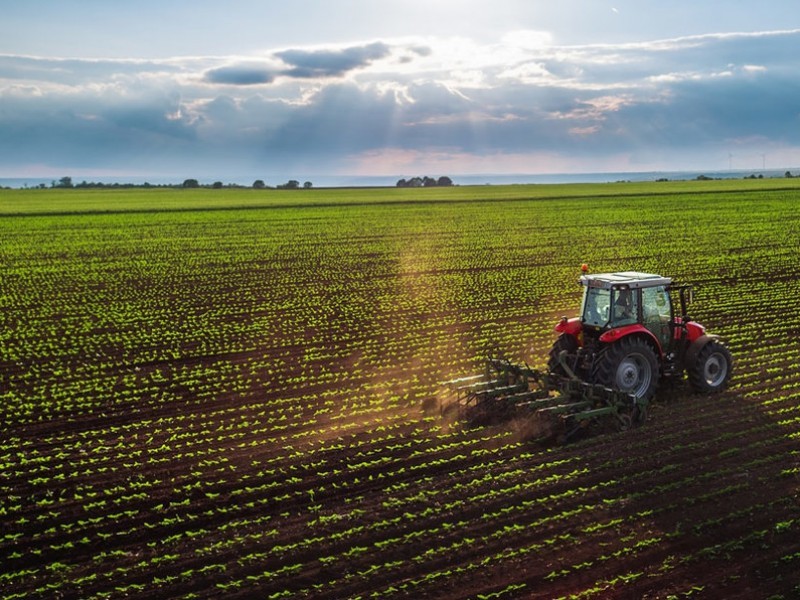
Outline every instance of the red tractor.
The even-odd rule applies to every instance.
[[[660,380],[671,378],[680,379],[685,371],[692,389],[704,393],[719,392],[726,388],[732,373],[732,359],[729,351],[718,338],[688,316],[687,307],[692,299],[692,288],[687,285],[675,285],[670,278],[639,272],[620,272],[589,275],[584,264],[580,282],[584,287],[580,316],[570,319],[564,316],[554,329],[560,334],[550,351],[547,372],[489,356],[485,374],[446,382],[457,392],[456,401],[442,410],[457,408],[463,418],[473,423],[502,420],[519,414],[532,415],[538,424],[539,437],[565,440],[600,418],[613,417],[621,430],[645,419],[648,405]]]
[[[688,317],[687,308],[692,298],[691,286],[673,284],[670,278],[639,272],[625,272],[588,275],[585,268],[580,280],[584,288],[580,317],[568,319],[564,316],[556,328],[560,335],[551,349],[548,366],[551,372],[563,375],[573,375],[584,381],[599,384],[649,400],[653,395],[660,378],[680,377],[685,370],[692,388],[698,392],[709,393],[721,391],[727,386],[732,370],[731,354],[715,335],[706,333],[705,327]]]

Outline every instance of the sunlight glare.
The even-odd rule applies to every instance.
[[[532,30],[518,30],[507,33],[503,36],[502,41],[504,44],[528,50],[541,49],[552,45],[552,36],[549,32]]]

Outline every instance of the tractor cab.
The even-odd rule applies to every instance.
[[[580,317],[570,319],[563,317],[555,329],[560,334],[550,351],[548,365],[550,373],[602,385],[632,394],[638,398],[651,398],[659,378],[679,376],[685,372],[696,391],[712,392],[724,389],[730,376],[732,360],[729,352],[716,335],[706,333],[705,328],[687,315],[687,307],[692,298],[691,285],[674,285],[672,279],[654,274],[630,271],[589,275],[586,267],[580,281],[584,288]]]
[[[580,320],[585,331],[600,333],[626,326],[639,325],[648,330],[658,342],[661,348],[668,348],[672,335],[673,308],[669,292],[672,279],[658,275],[636,272],[619,272],[594,275],[583,275],[580,280],[584,288]]]

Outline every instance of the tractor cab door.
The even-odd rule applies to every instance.
[[[665,352],[670,346],[672,335],[672,330],[670,326],[672,312],[671,309],[671,303],[669,294],[664,286],[642,288],[642,325],[655,335]]]

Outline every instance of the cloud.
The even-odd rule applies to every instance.
[[[368,66],[375,61],[388,56],[391,52],[390,46],[380,41],[365,45],[331,49],[291,49],[274,52],[270,58],[275,59],[283,66],[271,66],[251,61],[245,61],[212,68],[205,72],[204,81],[214,84],[246,86],[272,84],[277,77],[300,79],[307,79],[341,77],[349,72]],[[424,49],[416,48],[410,50],[417,54],[424,53]]]
[[[388,56],[391,48],[383,42],[375,42],[367,45],[330,50],[314,50],[292,49],[274,53],[274,55],[292,67],[282,73],[291,77],[303,78],[340,76],[349,71],[367,66],[374,61]]]
[[[74,86],[84,85],[89,83],[106,82],[113,78],[129,78],[149,74],[160,74],[164,76],[174,76],[184,68],[178,61],[105,60],[89,59],[68,59],[28,56],[6,55],[0,54],[0,92],[3,88],[3,82],[11,81],[44,82]]]
[[[530,170],[540,170],[540,159],[548,165],[609,165],[610,157],[635,163],[673,165],[681,161],[716,160],[726,166],[730,146],[760,143],[754,154],[800,147],[800,110],[794,100],[800,95],[800,68],[794,58],[800,31],[704,35],[633,43],[560,46],[541,33],[513,32],[493,43],[442,37],[390,39],[360,44],[272,50],[249,56],[198,56],[146,60],[92,60],[0,55],[0,160],[7,170],[43,163],[73,168],[143,168],[212,170],[309,169],[321,173],[378,164],[391,171],[391,161],[418,166],[427,158],[458,173],[458,169],[502,168],[504,155],[516,170],[530,156]]]
[[[254,65],[241,64],[239,65],[231,65],[215,68],[210,70],[205,73],[205,80],[210,83],[234,85],[251,85],[272,83],[276,76],[276,72],[272,71],[267,68]]]

